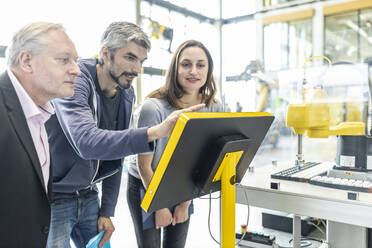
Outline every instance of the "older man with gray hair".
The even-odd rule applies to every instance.
[[[0,75],[0,118],[1,122],[0,135],[0,170],[0,201],[0,247],[22,247],[38,248],[46,246],[49,229],[51,212],[50,207],[50,186],[49,175],[50,160],[48,140],[44,124],[54,112],[49,100],[59,97],[69,97],[73,95],[75,79],[80,73],[77,63],[77,53],[74,45],[65,32],[63,27],[58,24],[42,22],[36,22],[23,27],[14,35],[7,51],[8,67],[6,71]]]
[[[197,110],[205,106],[201,104],[189,108],[176,111],[163,122],[155,126],[136,129],[128,129],[132,113],[132,108],[135,101],[134,91],[131,85],[133,80],[141,71],[143,62],[147,59],[147,54],[150,49],[150,41],[144,32],[137,25],[126,22],[114,22],[108,26],[102,37],[101,42],[100,59],[83,59],[78,62],[82,73],[75,82],[75,94],[71,97],[53,101],[56,113],[56,117],[51,118],[46,125],[49,135],[49,141],[51,145],[53,173],[53,196],[51,229],[48,241],[48,248],[60,247],[64,248],[69,247],[70,236],[77,247],[85,247],[89,239],[104,229],[105,233],[99,245],[100,248],[109,240],[114,230],[114,226],[110,219],[114,214],[120,188],[122,163],[125,156],[153,150],[153,140],[169,135],[178,117],[182,112]],[[102,182],[102,192],[101,205],[99,202],[97,186],[97,182]]]

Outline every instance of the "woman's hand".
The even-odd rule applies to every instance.
[[[157,210],[155,213],[155,223],[156,229],[158,229],[162,227],[165,227],[171,224],[172,222],[172,215],[168,208],[162,208],[164,209]]]
[[[176,206],[173,216],[172,226],[173,224],[173,226],[179,223],[182,223],[188,220],[189,216],[188,211],[188,209],[191,203],[191,201],[186,201]]]

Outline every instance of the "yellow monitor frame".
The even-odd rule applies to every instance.
[[[223,162],[227,153],[237,154],[236,173],[235,182],[240,182],[243,177],[275,117],[270,114],[263,112],[241,113],[212,113],[194,112],[192,113],[185,113],[180,116],[174,128],[149,185],[141,205],[144,210],[150,213],[159,209],[172,206],[182,202],[196,198],[209,193],[221,190],[221,170],[220,166]]]

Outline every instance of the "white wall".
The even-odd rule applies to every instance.
[[[99,53],[99,43],[102,33],[109,24],[114,21],[125,21],[136,22],[135,0],[106,0],[102,1],[94,0],[64,0],[60,1],[54,0],[34,0],[30,1],[24,0],[6,0],[1,2],[0,29],[0,45],[8,46],[13,34],[21,27],[29,23],[37,21],[44,21],[60,23],[64,26],[67,32],[74,43],[80,57],[91,57]],[[3,70],[5,63],[5,59],[0,57],[0,69]]]

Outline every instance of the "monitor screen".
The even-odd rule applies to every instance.
[[[165,207],[173,206],[179,203],[199,197],[206,194],[220,190],[220,181],[212,181],[216,173],[225,153],[235,151],[244,151],[236,167],[236,182],[240,182],[266,134],[274,118],[271,114],[258,112],[256,113],[209,113],[195,112],[193,113],[185,113],[180,116],[174,128],[147,190],[141,205],[144,210],[148,212],[152,212]]]

